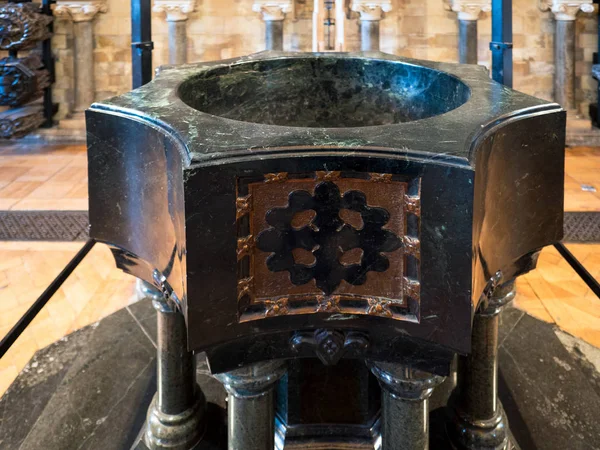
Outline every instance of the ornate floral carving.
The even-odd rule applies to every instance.
[[[32,3],[3,3],[0,7],[0,49],[5,50],[21,50],[29,48],[33,46],[38,42],[50,38],[50,34],[48,26],[54,19],[50,16],[40,13],[39,5]]]
[[[244,257],[249,255],[253,249],[254,245],[254,237],[250,235],[245,237],[238,239],[237,250],[237,255],[238,261]]]
[[[253,278],[252,277],[248,277],[242,279],[238,281],[238,300],[247,295],[251,295],[252,293]]]
[[[391,299],[368,298],[368,303],[367,314],[372,315],[387,317],[392,317],[393,314],[390,308],[394,303]]]
[[[240,197],[236,198],[236,220],[250,213],[252,207],[251,196],[247,195],[248,196]]]
[[[288,305],[288,298],[282,298],[275,300],[269,300],[265,301],[266,310],[265,313],[265,317],[270,317],[274,316],[285,315],[289,312]]]
[[[341,312],[340,305],[340,296],[335,295],[333,296],[317,296],[317,300],[318,304],[317,308],[317,312],[336,313]]]
[[[93,20],[98,13],[103,13],[107,12],[107,7],[105,1],[94,1],[76,0],[66,1],[58,0],[54,12],[56,16],[61,17],[69,18],[75,22],[84,22]]]

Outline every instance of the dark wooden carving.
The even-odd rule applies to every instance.
[[[24,58],[7,57],[0,60],[0,105],[7,106],[19,106],[43,96],[43,90],[51,84],[49,71],[44,68],[41,58],[38,54],[32,54]]]
[[[40,13],[39,5],[32,3],[3,3],[0,7],[0,49],[5,50],[21,50],[33,47],[37,42],[50,38],[50,33],[48,26],[54,19],[50,16]]]
[[[41,105],[31,105],[13,109],[0,113],[0,138],[5,139],[22,137],[40,126],[45,120]]]
[[[309,174],[267,173],[262,180],[246,182],[244,190],[248,194],[237,198],[239,282],[240,321],[292,314],[329,313],[373,315],[418,322],[419,286],[418,274],[420,244],[418,234],[419,179],[394,179],[391,174],[315,172]],[[408,221],[409,215],[415,216],[417,221]]]

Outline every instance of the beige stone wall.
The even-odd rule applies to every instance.
[[[442,0],[394,0],[394,8],[381,23],[382,51],[414,58],[453,62],[458,60],[458,27],[455,13],[445,10]],[[188,62],[216,60],[252,53],[263,49],[264,24],[258,15],[251,10],[252,0],[197,0],[195,12],[191,14],[188,23]],[[553,83],[553,55],[554,19],[550,13],[538,11],[537,2],[530,0],[513,0],[514,60],[514,86],[518,90],[547,99],[552,99]],[[95,36],[96,98],[99,100],[128,91],[131,87],[130,4],[129,0],[108,0],[108,12],[95,18]],[[590,76],[592,54],[597,47],[596,16],[580,14],[577,23],[577,99],[579,111],[587,115],[587,104],[596,99],[596,83]],[[55,89],[55,98],[60,104],[59,119],[70,113],[73,101],[73,80],[72,25],[65,20],[57,20],[56,33],[53,43],[57,60],[57,83]],[[297,0],[295,17],[286,18],[284,46],[286,50],[311,51],[312,0]],[[152,24],[154,47],[153,59],[155,67],[168,62],[167,23],[162,15],[154,13]],[[489,43],[491,32],[490,13],[483,14],[479,24],[479,63],[489,67],[490,61]],[[358,15],[354,14],[345,22],[347,50],[352,51],[359,50]]]

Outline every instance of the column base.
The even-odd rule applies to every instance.
[[[447,431],[453,450],[509,450],[517,448],[509,437],[508,422],[504,410],[499,403],[497,415],[490,420],[474,420],[459,411],[455,411],[454,420],[447,426]]]
[[[143,429],[140,433],[131,450],[191,450],[197,447],[204,435],[205,431],[204,421],[205,413],[205,403],[204,396],[199,392],[196,400],[191,408],[179,414],[171,415],[163,413],[156,407],[156,395],[150,406],[146,422]]]

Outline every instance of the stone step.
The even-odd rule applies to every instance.
[[[58,127],[59,129],[80,130],[84,130],[85,128],[85,120],[82,116],[81,118],[75,118],[63,119],[59,121]]]

